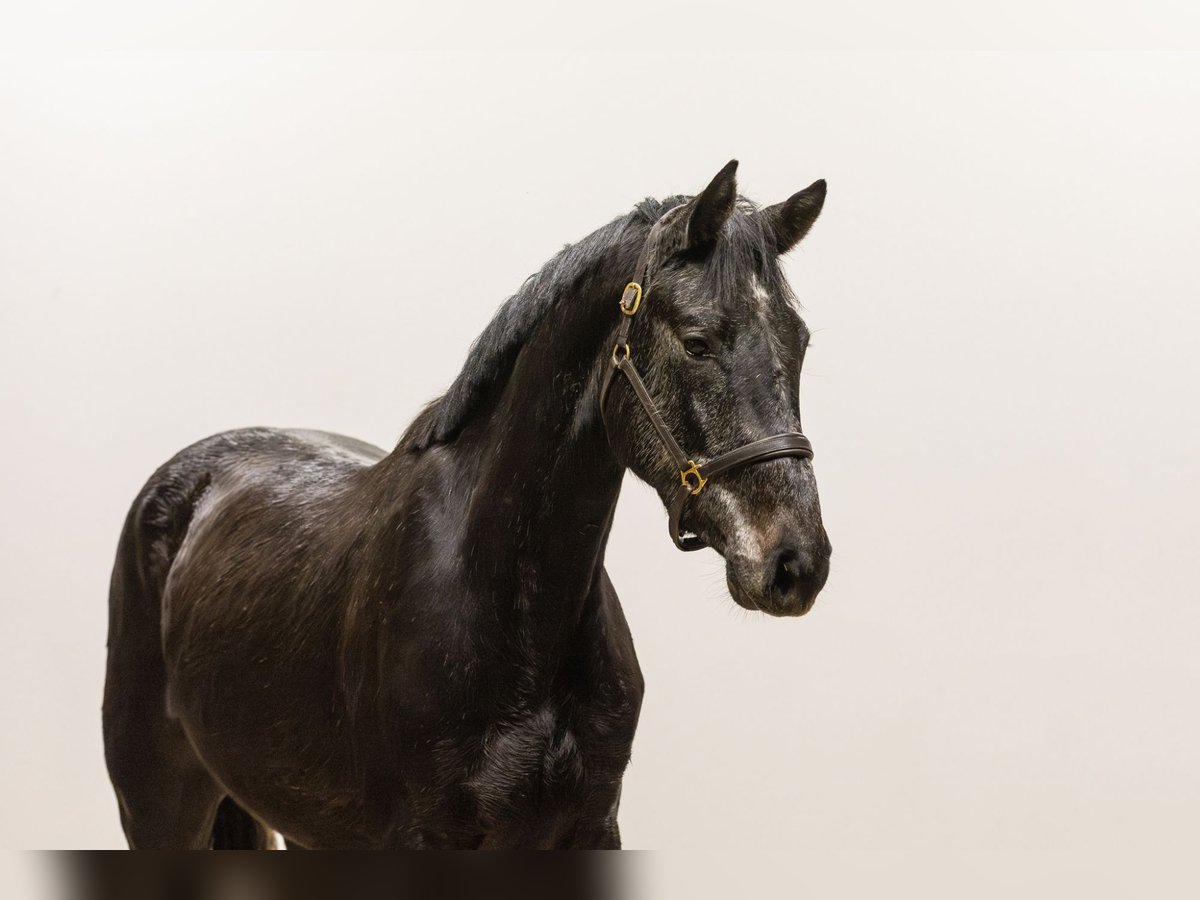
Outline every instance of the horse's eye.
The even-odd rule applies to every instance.
[[[710,349],[708,344],[703,338],[695,337],[688,337],[683,339],[684,350],[691,356],[697,358],[702,358],[710,355]]]

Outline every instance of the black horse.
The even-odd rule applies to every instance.
[[[823,528],[807,442],[799,432],[799,376],[808,336],[778,262],[808,231],[825,201],[822,181],[765,210],[737,197],[733,162],[698,196],[649,200],[556,255],[507,302],[478,339],[454,385],[420,414],[391,453],[351,438],[313,431],[254,428],[215,435],[182,451],[153,475],[133,503],[121,536],[111,584],[108,668],[103,711],[106,759],[131,847],[266,847],[272,829],[298,847],[617,847],[617,806],[644,685],[625,618],[602,562],[625,469],[654,486],[673,509],[671,536],[687,550],[707,543],[726,558],[729,591],[740,606],[782,616],[806,613],[825,582],[831,549]]]

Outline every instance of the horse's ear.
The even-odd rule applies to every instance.
[[[737,195],[736,174],[738,163],[736,159],[726,164],[703,191],[692,200],[686,231],[685,244],[688,249],[706,248],[715,242],[722,227],[734,208]]]
[[[826,196],[826,181],[821,179],[790,197],[787,201],[764,209],[761,214],[769,231],[773,235],[778,253],[783,254],[792,249],[809,231],[821,212]]]

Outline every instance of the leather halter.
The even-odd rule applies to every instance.
[[[800,432],[785,432],[751,442],[701,464],[694,461],[682,448],[663,419],[631,358],[629,335],[633,320],[649,293],[648,285],[653,254],[652,248],[657,229],[653,229],[643,247],[635,271],[635,280],[626,285],[619,302],[622,317],[611,356],[611,365],[606,368],[600,392],[600,412],[607,428],[605,405],[609,388],[616,370],[624,374],[663,445],[679,471],[680,483],[675,489],[668,506],[670,536],[678,548],[685,551],[700,550],[708,545],[697,535],[682,533],[682,516],[687,499],[700,493],[711,479],[738,467],[789,457],[809,460],[814,456],[811,441]]]

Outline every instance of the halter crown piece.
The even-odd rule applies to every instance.
[[[679,472],[680,484],[675,488],[669,504],[669,534],[678,548],[685,551],[699,550],[708,545],[697,535],[685,533],[682,527],[682,514],[688,497],[700,494],[711,479],[739,467],[787,457],[810,459],[814,456],[811,441],[800,432],[785,432],[751,442],[699,464],[683,450],[664,421],[631,358],[629,335],[634,318],[649,295],[649,281],[654,254],[651,248],[656,229],[652,230],[639,255],[634,279],[625,286],[619,304],[622,317],[611,356],[611,365],[606,369],[600,393],[600,411],[606,424],[605,403],[614,372],[619,371],[625,375],[638,400]]]

